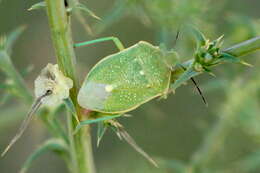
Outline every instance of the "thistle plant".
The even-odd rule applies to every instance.
[[[167,49],[166,45],[155,46],[145,41],[141,41],[128,48],[123,45],[119,38],[113,37],[107,37],[80,43],[75,43],[72,36],[71,22],[73,14],[82,11],[95,18],[100,19],[84,5],[75,0],[64,1],[58,0],[46,0],[32,6],[30,10],[42,8],[46,10],[54,49],[56,57],[57,65],[48,64],[41,72],[35,81],[35,95],[33,104],[33,95],[27,87],[23,78],[14,66],[10,57],[13,43],[25,28],[19,28],[7,36],[2,36],[0,40],[0,68],[7,77],[8,81],[3,84],[3,88],[9,88],[4,92],[9,92],[13,95],[18,97],[33,105],[17,134],[3,152],[3,156],[21,136],[34,114],[38,113],[53,137],[47,141],[41,146],[27,159],[20,172],[25,173],[37,157],[50,150],[57,154],[65,161],[69,171],[73,173],[95,173],[90,130],[90,124],[97,123],[98,127],[98,145],[108,128],[114,131],[119,138],[124,140],[156,167],[160,167],[156,159],[146,153],[129,134],[119,121],[119,117],[127,117],[128,112],[155,98],[165,98],[188,81],[201,74],[208,73],[213,74],[211,68],[227,62],[249,65],[240,58],[246,55],[260,49],[260,37],[256,37],[223,49],[223,36],[211,41],[197,29],[190,27],[197,44],[193,57],[186,61],[182,61],[181,56],[175,48]],[[120,51],[106,57],[93,67],[81,85],[77,73],[77,68],[75,48],[104,41],[113,41]],[[208,151],[204,152],[200,149],[189,165],[184,166],[183,172],[203,170],[204,160],[208,158]],[[56,115],[59,109],[65,109],[67,122],[66,126]],[[218,135],[220,131],[214,130],[212,135]],[[205,149],[212,147],[207,143]],[[134,1],[125,1],[129,3],[138,3]],[[225,121],[221,119],[220,124]],[[154,8],[158,6],[152,4]]]

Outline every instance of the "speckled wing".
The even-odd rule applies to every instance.
[[[118,53],[106,57],[96,64],[89,73],[86,78],[79,92],[78,99],[78,103],[84,108],[100,112],[111,113],[121,113],[129,111],[150,100],[167,92],[170,80],[170,70],[163,60],[163,55],[160,49],[146,42],[142,41]]]

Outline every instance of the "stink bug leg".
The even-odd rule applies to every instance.
[[[79,47],[88,45],[97,43],[102,42],[109,41],[113,41],[116,46],[120,51],[124,50],[124,47],[121,41],[116,37],[103,37],[105,38],[101,38],[89,41],[83,42],[78,43],[74,44],[74,47]]]

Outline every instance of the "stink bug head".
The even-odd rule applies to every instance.
[[[179,63],[179,56],[177,52],[172,50],[170,51],[164,52],[163,60],[170,69],[173,70],[173,68],[177,65],[175,64]]]

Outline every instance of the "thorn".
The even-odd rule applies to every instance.
[[[130,114],[129,114],[123,114],[123,117],[129,118],[134,116]]]
[[[111,121],[111,126],[115,128],[114,130],[119,137],[120,135],[120,138],[124,139],[129,145],[133,147],[133,149],[134,149],[145,158],[152,164],[156,167],[158,168],[159,167],[157,163],[140,147],[137,144],[133,138],[131,137],[120,123],[116,121]]]
[[[208,74],[214,77],[216,77],[216,75],[214,73],[210,72],[208,72]]]
[[[123,127],[118,127],[118,131],[125,141],[130,145],[140,154],[144,157],[152,164],[156,167],[159,168],[159,167],[155,160],[151,159],[153,158],[149,156],[142,148],[138,146],[134,139],[129,135]]]
[[[244,61],[240,61],[241,64],[249,67],[253,67],[253,65],[248,63]]]
[[[101,140],[99,137],[97,140],[97,146],[98,148]]]

